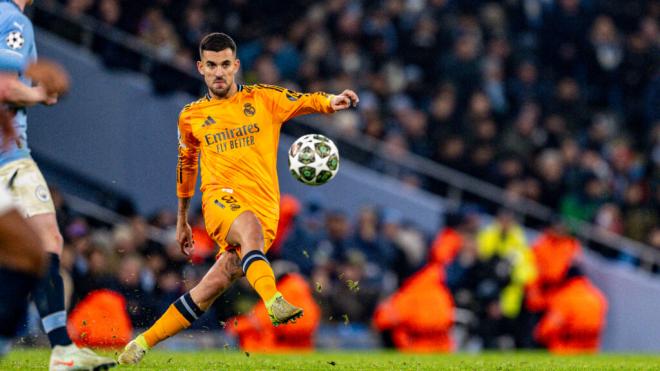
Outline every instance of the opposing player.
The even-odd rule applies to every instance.
[[[89,350],[77,348],[71,341],[66,330],[66,312],[64,306],[64,295],[63,282],[59,272],[59,257],[62,251],[62,238],[58,229],[53,203],[44,179],[31,157],[27,143],[26,126],[26,107],[38,104],[55,104],[59,96],[68,86],[68,80],[52,66],[37,65],[31,72],[34,78],[48,83],[33,87],[25,72],[26,67],[37,59],[32,24],[22,11],[31,0],[0,0],[0,65],[12,65],[18,67],[18,77],[21,83],[12,85],[4,93],[4,100],[15,113],[14,120],[17,136],[10,146],[0,152],[0,180],[9,190],[24,216],[39,236],[42,248],[48,253],[50,262],[44,278],[38,283],[32,295],[42,319],[42,323],[53,348],[50,359],[50,370],[97,369],[112,367],[116,363],[110,358],[98,356]]]
[[[198,159],[201,152],[202,186],[202,205],[207,231],[220,247],[219,257],[197,286],[174,302],[154,325],[127,345],[118,362],[124,364],[134,364],[139,362],[148,350],[158,343],[188,327],[207,310],[216,299],[237,279],[244,275],[263,300],[273,325],[286,324],[302,315],[302,309],[287,302],[278,291],[272,269],[265,255],[274,238],[279,216],[279,187],[276,169],[277,149],[281,126],[285,121],[300,115],[315,113],[329,113],[355,106],[358,102],[358,96],[348,89],[338,95],[328,95],[324,93],[303,94],[274,86],[260,85],[244,86],[236,83],[235,76],[241,65],[236,56],[236,45],[230,37],[221,33],[211,33],[202,40],[199,47],[200,59],[197,64],[199,73],[203,75],[208,91],[206,96],[184,107],[179,117],[179,159],[177,169],[177,195],[179,199],[177,230],[177,239],[184,254],[189,255],[193,247],[191,228],[188,222],[188,211],[198,172]]]
[[[45,268],[45,254],[41,248],[39,238],[14,206],[11,196],[4,186],[0,185],[0,283],[0,297],[11,299],[0,302],[0,356],[4,355],[9,349],[12,339],[16,334],[18,327],[24,320],[26,313],[29,294],[43,275]],[[2,135],[2,147],[8,146],[15,136],[15,131],[13,125],[13,116],[2,103],[5,92],[10,89],[14,78],[11,74],[5,72],[5,68],[12,67],[0,65],[0,131]]]

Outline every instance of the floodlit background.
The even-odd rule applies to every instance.
[[[204,229],[198,202],[192,207],[197,249],[191,264],[180,253],[173,236],[175,213],[176,118],[182,106],[204,93],[194,66],[199,39],[209,31],[224,31],[236,39],[242,66],[241,82],[275,84],[302,91],[355,89],[361,97],[359,108],[326,117],[307,116],[284,125],[278,169],[283,199],[280,234],[269,255],[278,274],[298,278],[294,291],[312,295],[319,314],[305,325],[306,347],[358,349],[427,347],[433,351],[533,348],[598,339],[603,351],[660,351],[660,331],[656,311],[660,304],[660,139],[659,1],[649,0],[457,0],[321,1],[39,0],[27,11],[35,23],[39,54],[64,64],[72,76],[72,92],[55,107],[30,109],[29,137],[35,158],[53,188],[60,226],[66,242],[62,262],[71,310],[91,293],[107,287],[124,298],[127,317],[116,316],[137,329],[148,326],[170,303],[196,283],[213,261],[216,250]],[[163,347],[191,349],[240,345],[275,349],[280,345],[259,335],[251,345],[245,339],[254,329],[234,325],[234,316],[248,313],[258,300],[245,281],[238,283],[188,333],[168,340]],[[295,182],[288,173],[285,152],[295,138],[309,132],[322,132],[337,142],[342,158],[339,175],[328,184],[314,189]],[[85,331],[72,314],[70,328],[82,342]],[[28,341],[40,342],[38,324],[26,327]],[[560,312],[566,323],[551,320]]]

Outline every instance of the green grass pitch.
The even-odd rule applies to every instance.
[[[554,356],[541,352],[489,353],[475,355],[463,354],[441,355],[421,355],[379,351],[369,352],[321,352],[301,354],[270,355],[221,350],[213,351],[179,352],[156,350],[149,353],[140,365],[131,367],[120,366],[112,370],[232,370],[350,370],[354,371],[371,370],[558,370],[660,370],[660,356],[650,355],[622,355],[608,354],[589,356]],[[0,370],[43,370],[47,368],[49,352],[45,349],[14,349],[4,360],[0,361]]]

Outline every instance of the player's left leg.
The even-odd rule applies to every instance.
[[[143,358],[147,351],[157,344],[187,328],[208,309],[215,300],[237,279],[243,276],[240,265],[240,260],[235,250],[222,253],[211,268],[198,284],[189,292],[180,297],[167,310],[151,327],[128,344],[118,358],[120,364],[136,364]]]

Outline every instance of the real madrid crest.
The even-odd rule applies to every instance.
[[[251,103],[245,103],[243,107],[244,108],[243,111],[245,115],[249,117],[254,116],[255,112],[256,114],[256,110],[254,107]]]

